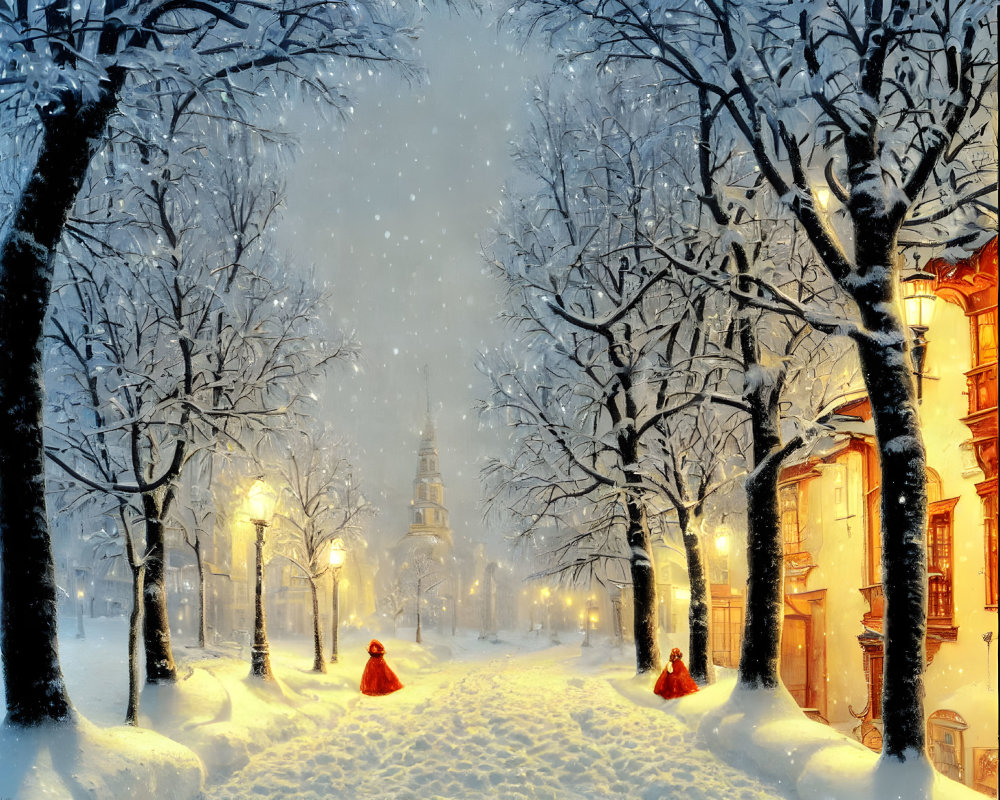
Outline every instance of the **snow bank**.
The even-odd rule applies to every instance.
[[[828,726],[806,718],[784,686],[771,690],[752,690],[737,686],[735,675],[731,674],[707,690],[679,700],[670,712],[697,729],[699,738],[708,748],[728,762],[784,786],[793,786],[802,800],[982,800],[982,795],[940,774],[925,760],[901,764],[893,760],[885,760],[861,744]]]
[[[0,726],[0,797],[21,800],[29,800],[71,797],[77,800],[106,800],[110,798],[126,798],[158,800],[169,797],[196,798],[202,786],[203,776],[200,761],[189,749],[153,731],[129,727],[99,728],[76,714],[70,723],[62,725],[45,725],[27,729]]]

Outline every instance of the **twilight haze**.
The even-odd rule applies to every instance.
[[[504,447],[496,431],[482,430],[474,405],[486,388],[474,365],[477,353],[498,341],[503,327],[495,321],[500,285],[484,270],[479,239],[489,232],[502,185],[512,170],[510,142],[523,126],[534,77],[543,61],[537,52],[521,50],[511,34],[495,30],[492,14],[456,16],[438,8],[428,11],[420,41],[427,77],[423,84],[410,85],[392,73],[354,84],[354,111],[346,125],[317,126],[313,116],[300,125],[302,153],[288,175],[288,206],[281,232],[287,249],[299,260],[316,264],[319,276],[332,287],[334,324],[355,334],[363,349],[359,372],[344,366],[333,368],[321,403],[327,417],[348,441],[366,493],[379,508],[376,542],[389,543],[406,532],[420,431],[426,414],[424,364],[429,365],[431,402],[451,523],[458,539],[486,540],[481,514],[479,472],[483,457]]]

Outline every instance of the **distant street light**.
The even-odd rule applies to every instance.
[[[596,612],[597,606],[594,597],[589,597],[587,603],[585,613],[585,637],[582,646],[588,647],[592,644],[590,640],[592,627],[598,620]]]
[[[331,543],[329,557],[332,579],[332,617],[331,650],[330,663],[337,663],[339,659],[339,598],[341,569],[346,561],[346,552],[343,541],[338,538]]]
[[[543,587],[541,591],[541,597],[544,604],[546,619],[545,625],[548,628],[550,641],[553,644],[559,644],[558,634],[556,630],[552,612],[552,599],[551,592],[548,587]]]
[[[266,528],[270,525],[275,503],[273,492],[261,477],[255,480],[248,493],[248,503],[250,511],[250,521],[255,526],[256,540],[256,567],[254,640],[251,650],[251,675],[268,680],[273,679],[269,657],[263,596],[263,550]]]
[[[86,638],[85,633],[83,615],[83,608],[85,593],[83,589],[77,589],[77,627],[76,638],[81,639]]]

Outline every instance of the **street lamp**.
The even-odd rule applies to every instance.
[[[83,589],[77,589],[77,627],[76,638],[81,639],[86,639],[83,618],[83,608],[85,593]]]
[[[339,606],[340,572],[346,560],[346,552],[343,541],[338,538],[331,543],[329,554],[329,560],[332,578],[332,617],[331,650],[330,663],[337,663],[339,659]]]
[[[923,370],[926,354],[927,341],[924,337],[928,329],[933,312],[936,296],[933,291],[933,286],[936,276],[926,272],[917,272],[907,276],[901,280],[904,319],[913,334],[912,355],[917,384],[917,401],[922,400],[922,390]]]
[[[548,629],[551,644],[559,644],[558,634],[555,628],[552,611],[552,598],[550,588],[543,587],[540,594],[544,605],[546,623],[545,624]]]
[[[263,548],[266,528],[269,526],[275,503],[273,492],[260,476],[253,484],[248,493],[248,504],[250,512],[250,521],[255,526],[256,540],[256,567],[254,640],[251,650],[251,674],[262,679],[273,679],[269,658],[263,595]]]
[[[585,613],[585,637],[582,646],[587,647],[591,645],[590,639],[591,635],[592,625],[599,620],[596,613],[597,609],[595,598],[589,597],[587,603]]]

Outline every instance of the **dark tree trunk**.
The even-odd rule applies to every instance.
[[[161,517],[162,509],[151,494],[143,494],[142,499],[146,532],[147,568],[144,592],[144,605],[143,624],[146,665],[146,683],[176,682],[177,675],[171,647],[165,578],[165,546],[164,527]]]
[[[207,637],[206,583],[207,579],[201,544],[200,531],[196,531],[194,548],[199,579],[199,589],[198,646],[203,649],[206,647]]]
[[[309,581],[312,601],[313,621],[314,661],[312,670],[315,672],[324,673],[327,671],[322,646],[322,638],[320,622],[320,614],[318,594],[318,589],[314,578],[310,574]]]
[[[784,569],[783,541],[781,536],[777,484],[782,457],[779,404],[784,377],[773,372],[769,380],[765,380],[754,322],[743,314],[738,333],[740,350],[744,366],[744,396],[749,405],[752,442],[752,470],[745,483],[747,502],[747,562],[748,568],[746,610],[738,673],[738,680],[742,686],[754,688],[776,688],[780,683],[780,648],[783,619],[784,593],[783,589]],[[736,248],[739,273],[749,274],[749,262],[741,248]],[[752,288],[748,281],[740,281],[741,290],[748,293]],[[760,376],[752,382],[753,371],[760,371]]]
[[[251,675],[266,680],[274,680],[270,662],[266,623],[266,610],[263,592],[264,567],[263,552],[265,537],[266,523],[255,519],[255,616],[253,644],[251,650]]]
[[[339,663],[339,628],[340,606],[340,584],[339,567],[334,572],[332,586],[332,615],[331,638],[331,650],[330,663]]]
[[[139,666],[138,662],[139,652],[140,629],[143,613],[143,600],[145,573],[146,569],[145,565],[132,567],[133,583],[133,607],[130,615],[128,641],[129,693],[125,723],[129,725],[138,725],[140,694]]]
[[[703,550],[697,531],[692,530],[690,514],[686,506],[677,507],[678,521],[685,549],[690,587],[689,626],[689,646],[688,661],[689,671],[693,679],[700,684],[706,684],[712,682],[714,675],[711,659],[711,640],[710,636],[711,604],[708,579]]]
[[[927,571],[925,542],[927,505],[925,455],[912,396],[912,380],[909,374],[886,368],[886,360],[879,348],[860,345],[861,363],[872,404],[881,464],[882,580],[885,600],[882,714],[884,753],[905,761],[904,751],[911,748],[922,754],[925,746],[923,675],[926,661]]]
[[[422,643],[421,620],[421,607],[422,583],[421,578],[418,577],[417,581],[416,604],[416,634],[415,639],[416,643]]]
[[[650,536],[645,520],[644,508],[637,498],[630,497],[626,504],[628,516],[627,542],[630,548],[630,569],[633,589],[634,629],[637,675],[660,670],[661,658],[657,634],[657,602],[655,573]]]
[[[0,246],[0,416],[5,422],[0,441],[0,632],[8,722],[22,727],[67,718],[72,710],[58,660],[56,581],[46,514],[42,425],[44,394],[41,347],[43,322],[48,307],[56,248],[92,158],[101,144],[107,122],[115,107],[124,74],[113,70],[96,101],[84,105],[70,91],[65,93],[59,113],[42,112],[44,130],[37,160],[14,212],[14,220]]]
[[[895,310],[895,289],[897,282],[895,233],[898,223],[860,207],[857,213],[851,212],[855,222],[857,274],[868,279],[852,286],[852,296],[860,310],[864,332],[856,338],[861,367],[871,405],[879,453],[881,476],[882,581],[885,603],[883,630],[884,646],[882,711],[884,754],[905,762],[908,749],[923,755],[925,748],[923,675],[926,663],[927,583],[926,542],[927,527],[926,456],[918,415],[912,363],[909,356],[910,336]]]
[[[777,459],[760,468],[765,457],[778,449],[781,441],[777,432],[777,408],[770,408],[765,419],[755,411],[752,415],[755,469],[746,482],[748,510],[747,552],[748,568],[746,612],[738,674],[741,685],[754,688],[773,688],[779,685],[780,646],[782,625],[784,564],[777,490],[777,480],[780,463]]]

